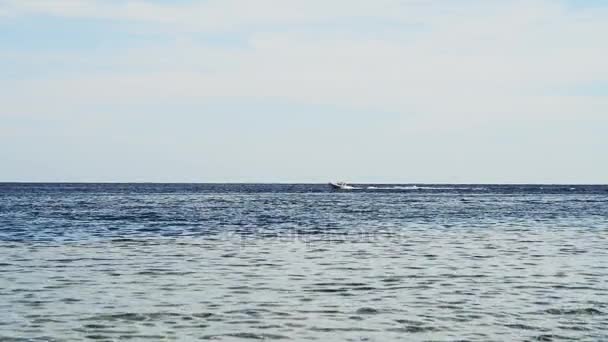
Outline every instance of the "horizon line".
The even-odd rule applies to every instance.
[[[271,182],[231,181],[217,182],[218,181],[208,182],[198,182],[176,181],[161,182],[157,181],[0,181],[0,184],[90,184],[157,184],[161,185],[166,184],[189,184],[212,185],[222,185],[222,184],[237,185],[325,185],[331,182],[289,182],[285,181]],[[460,182],[455,183],[441,182],[347,182],[348,184],[379,185],[515,185],[534,185],[557,186],[563,185],[588,186],[608,186],[608,183],[544,183],[508,182],[496,182],[482,183]]]

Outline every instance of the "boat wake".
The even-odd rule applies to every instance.
[[[339,190],[388,190],[392,191],[401,190],[415,191],[428,190],[435,190],[452,191],[456,190],[475,191],[482,191],[488,189],[484,187],[462,186],[432,186],[404,185],[361,185],[357,186],[345,183],[346,182],[332,182],[328,184],[334,189]]]
[[[483,190],[487,190],[487,188],[481,187],[452,187],[430,186],[420,186],[413,185],[409,186],[369,186],[365,189],[374,190],[476,190],[478,191]]]

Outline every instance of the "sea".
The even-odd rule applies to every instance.
[[[0,341],[247,341],[252,340],[351,341],[608,341],[608,185],[508,185],[358,184],[352,191],[338,191],[325,184],[135,184],[1,183],[0,188]]]

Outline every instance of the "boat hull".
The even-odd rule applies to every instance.
[[[346,184],[334,183],[333,182],[328,184],[331,186],[332,186],[333,189],[338,190],[351,190],[355,188],[351,186]]]

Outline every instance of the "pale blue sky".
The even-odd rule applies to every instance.
[[[608,183],[608,51],[608,1],[388,0],[369,1],[271,0],[143,1],[111,0],[0,0],[0,181],[289,182],[322,182],[339,179],[355,182],[500,183]]]

